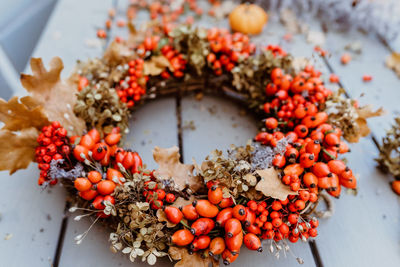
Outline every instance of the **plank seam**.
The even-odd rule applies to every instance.
[[[61,257],[64,242],[68,224],[68,220],[69,218],[67,214],[69,208],[69,204],[67,200],[65,203],[65,207],[62,221],[60,230],[55,254],[53,264],[54,267],[58,267]],[[106,37],[106,41],[104,44],[103,48],[103,52],[104,52],[109,44],[110,40],[110,35],[111,29],[106,29],[107,36]],[[113,0],[112,3],[111,7],[117,9],[118,5],[118,0]],[[111,17],[113,18],[110,18],[112,23],[114,22],[115,17]]]
[[[379,143],[377,139],[375,134],[374,134],[372,130],[371,129],[370,137],[372,141],[375,145],[378,150],[379,152],[380,150]],[[326,57],[323,57],[323,60],[328,69],[331,74],[335,73],[332,66],[330,64]],[[351,98],[350,94],[347,91],[341,81],[339,81],[338,84],[341,88],[343,88],[346,98]],[[387,48],[390,50],[388,46]]]
[[[308,242],[312,253],[313,255],[314,261],[316,266],[319,267],[323,267],[324,265],[321,258],[317,245],[315,240],[312,240]]]
[[[63,245],[67,228],[68,224],[68,218],[67,213],[69,208],[69,204],[66,200],[63,216],[63,217],[59,234],[58,239],[57,245],[53,262],[53,266],[56,267],[58,267],[62,252]]]
[[[183,152],[183,136],[182,121],[182,97],[181,90],[179,90],[176,96],[176,113],[177,121],[178,145],[181,157],[180,156],[180,160],[183,164],[184,161]]]

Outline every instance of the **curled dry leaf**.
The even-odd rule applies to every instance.
[[[295,72],[297,73],[301,71],[308,65],[311,63],[310,59],[309,59],[305,57],[295,57],[297,58],[293,58],[292,62],[292,66]]]
[[[341,88],[335,92],[326,103],[326,111],[329,115],[329,122],[333,125],[342,129],[343,133],[343,137],[349,142],[354,143],[358,142],[361,137],[367,136],[370,132],[367,123],[367,119],[376,116],[380,116],[384,114],[384,110],[380,108],[374,112],[371,105],[361,107],[357,107],[357,101],[355,100],[346,98],[342,96],[344,93],[344,89]]]
[[[35,150],[37,143],[38,130],[32,127],[24,129],[17,133],[4,129],[0,131],[0,142],[3,146],[0,146],[0,170],[9,170],[12,175],[16,170],[26,168],[35,157]]]
[[[150,60],[146,60],[144,63],[143,70],[144,75],[150,75],[155,76],[160,74],[167,68],[171,69],[172,71],[172,67],[170,63],[166,57],[162,55],[158,55],[160,56],[152,56]]]
[[[39,104],[43,106],[47,116],[50,121],[59,121],[68,131],[72,135],[81,135],[85,127],[84,121],[76,116],[72,110],[76,100],[76,95],[72,92],[76,91],[76,86],[71,82],[61,80],[60,74],[64,66],[61,59],[58,57],[54,57],[50,62],[50,67],[47,71],[40,58],[32,58],[30,63],[33,75],[21,74],[21,82],[23,86],[35,100]]]
[[[356,123],[358,124],[360,131],[360,135],[352,138],[350,138],[349,142],[358,142],[359,137],[364,137],[370,134],[370,130],[367,124],[367,119],[372,117],[381,116],[385,113],[385,112],[382,107],[375,111],[373,111],[372,106],[373,105],[367,105],[356,109],[357,110],[358,118],[356,119]]]
[[[323,46],[325,43],[326,37],[325,39],[325,34],[321,31],[309,31],[307,34],[307,42],[312,44],[316,46]]]
[[[400,53],[395,53],[394,51],[388,58],[387,56],[386,62],[386,66],[394,71],[398,76],[400,79]]]
[[[160,167],[155,171],[154,175],[161,179],[172,179],[177,187],[178,190],[183,190],[188,186],[191,190],[196,191],[202,186],[201,179],[198,177],[193,175],[193,171],[194,167],[192,164],[182,164],[179,160],[180,156],[178,147],[175,146],[170,148],[164,149],[166,148],[155,147],[153,151],[153,157],[156,162]]]
[[[170,256],[173,260],[180,260],[173,266],[176,267],[209,267],[211,263],[213,267],[218,267],[219,265],[218,261],[211,257],[207,257],[203,258],[201,256],[198,252],[196,252],[191,255],[188,252],[187,248],[183,247],[179,247],[171,246],[168,252]]]
[[[278,173],[273,167],[262,170],[257,170],[256,173],[262,178],[256,185],[255,189],[262,192],[265,196],[274,198],[275,199],[284,200],[290,195],[297,195],[297,192],[291,191],[290,187],[283,184],[281,180],[278,175]]]
[[[49,121],[44,113],[43,107],[38,104],[31,96],[27,96],[20,98],[13,96],[7,103],[4,99],[0,99],[0,119],[4,124],[3,128],[12,131],[17,131],[22,129],[34,127],[34,128],[39,129],[44,126],[49,124]]]
[[[123,60],[131,56],[132,56],[132,52],[126,45],[113,41],[107,48],[103,56],[106,61],[112,65],[116,65],[120,64]]]

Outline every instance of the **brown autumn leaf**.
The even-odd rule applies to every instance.
[[[0,119],[4,124],[3,128],[12,131],[17,131],[22,129],[34,127],[34,128],[39,129],[44,126],[49,124],[49,121],[44,113],[43,107],[39,105],[31,96],[27,96],[20,98],[14,95],[7,103],[4,99],[0,99]]]
[[[297,195],[297,192],[291,191],[290,187],[283,184],[281,180],[278,175],[278,173],[273,167],[262,170],[257,170],[256,173],[262,178],[256,185],[255,189],[262,192],[265,196],[274,198],[275,199],[284,200],[290,195]]]
[[[386,66],[394,71],[398,76],[400,79],[400,53],[393,52],[390,56],[387,57],[386,62]]]
[[[132,50],[131,50],[125,45],[121,43],[117,43],[116,41],[113,41],[107,48],[103,56],[106,61],[112,65],[116,65],[120,64],[123,60],[133,55]]]
[[[60,74],[64,66],[61,59],[59,57],[55,57],[49,62],[50,67],[47,71],[40,58],[32,58],[30,63],[33,75],[21,74],[21,82],[23,86],[35,100],[38,104],[42,105],[49,120],[53,121],[57,120],[66,128],[71,135],[81,135],[85,127],[85,122],[74,114],[73,107],[76,101],[76,85],[69,81],[65,81],[61,80]]]
[[[186,247],[179,247],[171,246],[168,251],[168,252],[170,256],[173,260],[180,260],[173,266],[176,267],[208,267],[211,263],[213,267],[217,267],[219,266],[219,262],[212,257],[210,257],[202,258],[200,254],[196,252],[190,255]]]
[[[18,133],[17,133],[4,129],[0,130],[0,143],[2,144],[0,147],[0,170],[9,170],[10,174],[13,174],[17,170],[26,168],[35,157],[35,149],[37,145],[38,130],[32,127],[23,129]]]
[[[191,164],[182,164],[179,160],[180,156],[178,147],[175,146],[170,148],[165,148],[155,147],[153,150],[153,157],[156,162],[159,166],[154,174],[157,178],[162,179],[172,179],[177,186],[178,190],[182,190],[189,186],[190,190],[197,191],[202,184],[201,179],[197,176],[193,175],[194,166]]]
[[[372,105],[367,105],[356,109],[357,115],[358,113],[358,117],[356,120],[359,130],[356,135],[346,135],[345,137],[348,142],[353,143],[357,143],[361,137],[369,136],[370,132],[370,128],[368,127],[367,120],[369,118],[378,116],[382,116],[385,112],[382,107],[375,111],[372,110]]]
[[[155,76],[160,74],[167,68],[171,69],[172,71],[172,67],[170,63],[166,57],[162,55],[158,55],[160,56],[152,56],[150,60],[146,60],[144,63],[143,69],[144,75],[148,75]]]

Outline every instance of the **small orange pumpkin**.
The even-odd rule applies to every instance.
[[[240,4],[230,13],[229,17],[230,25],[233,31],[240,32],[246,34],[258,34],[262,31],[263,27],[268,21],[268,16],[266,12],[259,6],[254,4]]]

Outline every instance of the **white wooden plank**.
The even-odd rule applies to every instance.
[[[55,8],[32,56],[35,57],[41,57],[46,64],[54,57],[58,56],[62,58],[65,67],[62,73],[62,77],[68,77],[73,69],[77,60],[85,60],[88,58],[99,56],[103,50],[103,45],[106,40],[99,40],[96,36],[96,30],[99,28],[104,28],[105,22],[108,16],[108,9],[112,7],[112,1],[102,1],[90,0],[84,1],[74,0],[64,1],[60,0],[57,4]],[[17,94],[24,94],[24,90],[21,87]],[[29,65],[26,69],[29,70]]]
[[[1,216],[0,225],[0,248],[2,256],[1,261],[8,266],[50,266],[53,259],[58,239],[63,212],[65,204],[65,192],[63,188],[59,186],[43,191],[36,183],[39,173],[36,164],[32,164],[28,169],[18,171],[11,178],[6,171],[0,172],[0,178],[3,182],[3,186],[0,187],[0,212]],[[7,241],[7,237],[12,237],[8,240]]]
[[[192,97],[187,97],[183,98],[182,103],[183,142],[183,151],[184,161],[188,163],[192,162],[192,157],[200,164],[210,152],[216,149],[226,152],[229,148],[231,144],[238,145],[245,145],[248,140],[253,138],[257,132],[256,121],[249,115],[241,115],[241,107],[227,99],[218,98],[209,96],[204,96],[203,100],[199,101]],[[269,253],[266,243],[264,252],[262,254],[249,251],[244,248],[239,257],[231,266],[299,266],[294,256],[283,257],[283,253],[279,260]],[[295,255],[302,258],[305,262],[305,266],[314,266],[314,260],[308,244],[300,242],[296,244],[290,244],[291,249]]]
[[[400,115],[400,108],[398,101],[400,98],[400,80],[393,71],[385,67],[385,60],[390,55],[390,51],[376,38],[366,36],[358,32],[342,33],[338,34],[333,32],[327,34],[327,48],[332,53],[332,57],[328,58],[329,63],[334,69],[341,79],[343,85],[353,98],[359,98],[361,104],[373,104],[376,109],[382,105],[387,112],[384,116],[370,119],[369,123],[375,135],[380,139],[385,133],[385,129],[388,129],[393,122],[393,118]],[[358,55],[353,55],[353,60],[345,66],[341,65],[340,58],[345,51],[344,46],[358,41],[362,44],[362,54]],[[370,82],[363,82],[362,77],[364,74],[372,75],[374,79]],[[359,97],[362,93],[365,96]]]
[[[152,151],[155,146],[165,147],[170,147],[178,144],[177,135],[177,122],[175,114],[175,98],[167,98],[151,102],[142,107],[132,115],[130,122],[130,132],[126,137],[126,146],[139,152],[143,160],[148,166],[148,168],[157,168],[152,156]],[[76,245],[74,239],[75,236],[84,232],[90,225],[90,219],[83,219],[77,222],[72,219],[76,214],[71,214],[69,220],[60,261],[60,266],[127,266],[132,266],[132,264],[126,256],[120,253],[113,255],[109,250],[110,243],[108,241],[110,230],[103,228],[99,224],[93,228],[85,240],[80,245]],[[165,266],[170,266],[167,259],[164,259]],[[142,266],[135,263],[135,266]]]
[[[58,240],[65,203],[65,190],[59,185],[42,192],[36,183],[39,172],[36,165],[32,164],[27,170],[18,171],[11,177],[5,172],[0,173],[1,179],[5,185],[0,188],[1,197],[0,206],[1,219],[0,226],[0,248],[2,252],[2,262],[10,266],[52,266]],[[70,1],[59,1],[32,56],[44,58],[44,62],[48,63],[53,56],[61,56],[65,64],[64,78],[72,70],[75,60],[98,52],[99,50],[85,48],[83,40],[91,36],[95,38],[96,33],[94,27],[97,22],[100,26],[107,15],[106,11],[112,5],[106,1],[100,2],[94,0],[86,1],[68,0]],[[26,95],[20,86],[15,93],[19,95]],[[10,234],[13,236],[8,240],[3,239]],[[29,67],[25,72],[30,73]]]

